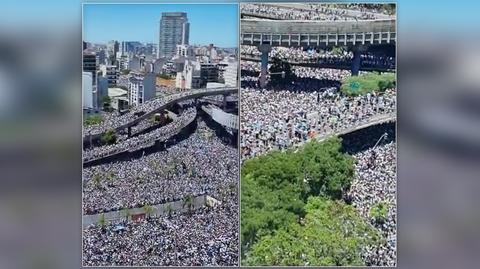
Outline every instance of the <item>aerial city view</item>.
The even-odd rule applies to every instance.
[[[82,261],[84,266],[235,266],[239,264],[239,159],[238,138],[239,121],[238,4],[197,5],[193,4],[176,5],[172,4],[83,4],[83,174]]]
[[[395,4],[375,4],[241,3],[240,41],[241,95],[240,122],[241,185],[241,265],[302,266],[345,266],[350,265],[397,266],[396,215],[396,9]]]

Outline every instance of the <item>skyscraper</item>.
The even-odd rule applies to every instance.
[[[182,44],[189,44],[189,25],[187,15],[187,13],[183,12],[163,12],[160,22],[159,37],[159,41],[158,58],[163,57],[171,58],[176,52],[176,46]]]

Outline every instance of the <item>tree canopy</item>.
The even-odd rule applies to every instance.
[[[248,255],[248,263],[261,265],[263,261],[255,253],[261,253],[262,241],[275,240],[284,237],[292,236],[296,239],[296,234],[300,228],[296,226],[305,216],[308,209],[305,205],[310,197],[320,197],[333,200],[341,199],[343,190],[349,189],[353,177],[354,169],[354,162],[352,157],[341,152],[341,140],[335,137],[322,142],[311,141],[296,151],[291,150],[284,152],[276,151],[244,162],[242,170],[241,192],[242,190],[241,229],[242,254],[244,258]],[[275,264],[283,264],[288,265],[289,261],[285,260]],[[249,253],[253,245],[256,249]]]
[[[303,224],[293,223],[280,229],[274,233],[262,236],[252,247],[244,260],[244,265],[297,266],[307,265],[326,266],[352,266],[365,265],[361,258],[362,250],[369,245],[376,244],[381,238],[377,231],[360,217],[352,206],[346,204],[342,201],[316,197],[310,197],[305,207],[306,214]]]

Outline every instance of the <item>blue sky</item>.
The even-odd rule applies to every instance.
[[[480,25],[480,16],[477,14],[480,9],[480,1],[476,0],[398,0],[398,20],[399,32],[406,32],[418,29],[417,26],[427,26],[440,31],[459,32],[478,32]],[[35,0],[1,0],[0,17],[0,31],[2,27],[9,28],[19,28],[19,26],[35,27],[42,26],[49,27],[61,25],[78,25],[81,21],[81,14],[82,0],[45,0],[41,1]],[[140,0],[146,2],[193,2],[193,0]],[[199,0],[196,2],[206,2],[239,3],[236,0]],[[134,2],[131,0],[99,0],[98,2]],[[385,2],[382,0],[370,0],[364,2]],[[225,23],[222,18],[221,23],[218,22],[214,25],[221,26]],[[84,0],[84,3],[92,2],[94,1]],[[328,2],[335,2],[332,0],[328,0]],[[347,2],[345,1],[334,1],[337,2]]]
[[[129,41],[134,41],[158,43],[159,22],[161,17],[161,12],[187,12],[187,16],[190,23],[190,44],[195,44],[206,45],[211,43],[221,47],[237,47],[238,39],[238,10],[237,5],[229,4],[84,4],[83,9],[83,33],[85,41],[97,43],[103,43],[110,40]]]

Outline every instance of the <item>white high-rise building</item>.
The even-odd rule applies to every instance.
[[[156,92],[155,81],[156,83],[156,76],[152,73],[148,73],[144,75],[136,74],[135,73],[130,76],[128,84],[128,92],[129,104],[135,106],[139,105],[151,99],[155,98]]]
[[[224,74],[223,74],[225,85],[228,87],[237,87],[238,83],[238,62],[236,61],[230,61],[226,63],[228,64],[225,68]]]
[[[93,83],[93,76],[91,72],[82,72],[82,78],[83,82],[82,89],[82,95],[83,103],[82,105],[83,109],[93,109],[94,107]]]

